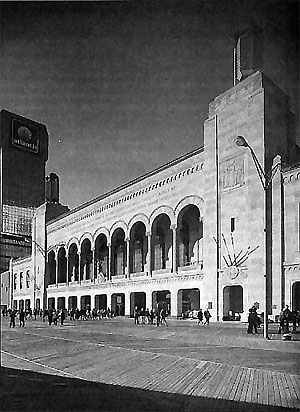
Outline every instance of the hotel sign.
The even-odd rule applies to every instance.
[[[16,119],[12,119],[12,145],[19,148],[35,153],[39,153],[39,132],[38,128],[33,125],[23,121]]]

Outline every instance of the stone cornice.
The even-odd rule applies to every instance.
[[[55,285],[48,289],[49,292],[62,292],[78,290],[78,289],[86,291],[88,290],[109,289],[131,288],[135,286],[146,285],[168,284],[172,283],[194,281],[202,281],[204,277],[204,274],[200,272],[195,274],[179,274],[167,276],[143,278],[144,279],[128,279],[124,278],[122,281],[112,282],[109,281],[100,283],[78,284],[70,286],[65,285],[56,287]]]

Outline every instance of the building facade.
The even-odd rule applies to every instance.
[[[288,97],[258,70],[236,84],[229,90],[217,97],[209,106],[209,116],[204,125],[204,146],[48,222],[45,221],[45,204],[37,209],[34,219],[32,266],[35,282],[35,290],[42,290],[43,307],[91,309],[110,309],[117,315],[132,316],[134,307],[149,308],[165,307],[171,316],[179,316],[186,311],[201,308],[210,310],[213,320],[247,319],[248,309],[256,301],[262,313],[266,307],[270,317],[276,316],[285,303],[299,310],[300,260],[300,232],[299,228],[300,198],[298,151],[293,133],[293,116],[289,109]],[[14,290],[14,304],[17,308],[23,298],[20,291]],[[11,274],[12,278],[20,273],[18,262],[14,262]],[[236,144],[238,135],[248,143],[244,148]],[[32,304],[37,305],[35,294]]]
[[[0,226],[1,230],[0,237],[0,273],[8,270],[10,259],[31,254],[31,235],[32,229],[31,224],[34,213],[34,209],[44,203],[45,199],[45,165],[48,158],[48,134],[45,125],[2,109],[0,115],[1,124],[0,147]]]

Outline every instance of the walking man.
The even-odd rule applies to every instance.
[[[15,326],[15,322],[16,314],[14,310],[11,310],[9,317],[10,315],[10,328],[12,327],[14,328]]]
[[[203,314],[202,309],[199,309],[197,317],[198,317],[198,321],[197,325],[198,325],[202,324],[203,326]]]
[[[204,312],[205,321],[204,325],[209,325],[209,322],[211,315],[208,309],[207,308]]]
[[[20,323],[19,326],[21,327],[25,327],[25,313],[23,309],[20,310],[19,319]]]

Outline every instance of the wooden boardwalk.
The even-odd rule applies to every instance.
[[[216,399],[220,399],[286,408],[300,409],[300,379],[298,375],[232,365],[177,356],[119,347],[108,344],[100,344],[84,342],[77,342],[61,337],[48,337],[51,341],[50,345],[45,346],[45,338],[33,333],[24,334],[23,346],[9,345],[2,352],[2,365],[7,367],[20,368],[78,378],[90,381],[141,389],[189,395],[195,397],[206,397]]]

